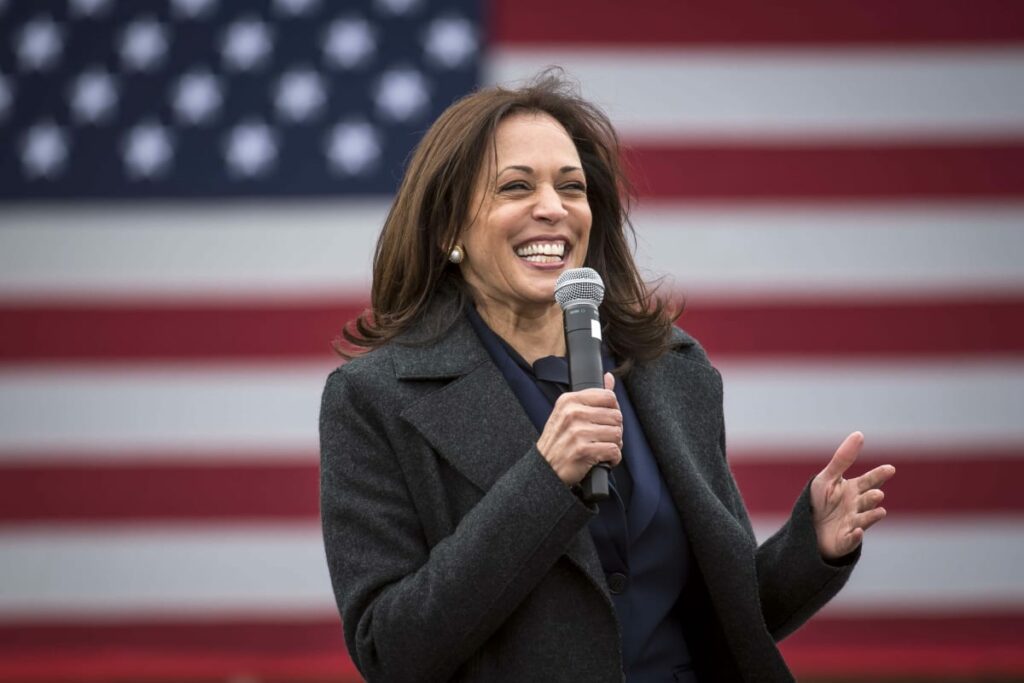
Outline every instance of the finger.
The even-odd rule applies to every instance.
[[[606,390],[613,391],[615,386],[615,381],[614,376],[609,372],[604,373],[604,385]]]
[[[836,451],[832,458],[821,474],[824,480],[828,482],[840,479],[845,471],[855,462],[862,448],[864,438],[862,433],[858,431],[850,434],[842,443]]]
[[[592,425],[579,431],[579,437],[584,443],[593,442],[597,442],[619,444],[621,441],[622,430],[620,426]]]
[[[561,396],[571,396],[571,400],[577,400],[586,405],[601,407],[618,408],[618,404],[617,399],[613,391],[606,389],[586,389],[581,391],[565,393]]]
[[[883,519],[887,514],[885,508],[878,507],[871,510],[855,515],[853,520],[853,524],[855,528],[866,530]]]
[[[616,445],[611,443],[601,442],[592,442],[585,448],[580,450],[580,457],[585,461],[591,464],[604,463],[613,467],[618,465],[621,460],[621,449]]]
[[[895,473],[895,468],[891,465],[881,465],[853,480],[856,483],[857,491],[862,493],[869,490],[878,488],[890,479]]]
[[[879,506],[884,498],[884,492],[879,489],[873,489],[857,497],[857,511],[862,512],[869,511]]]
[[[623,422],[621,411],[613,408],[588,408],[580,414],[589,422],[599,425],[622,426]]]

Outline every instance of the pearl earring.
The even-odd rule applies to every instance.
[[[460,245],[455,245],[450,251],[448,259],[451,263],[456,264],[460,264],[464,260],[465,254],[463,247]]]

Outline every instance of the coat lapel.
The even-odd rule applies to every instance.
[[[430,345],[397,347],[394,360],[397,377],[407,381],[446,381],[439,389],[405,409],[401,416],[420,433],[447,462],[484,493],[537,442],[539,435],[513,392],[466,319],[461,316],[446,335]],[[603,575],[596,548],[585,527],[568,546],[566,555],[605,592]]]
[[[721,384],[715,371],[709,367],[681,357],[670,352],[653,364],[636,366],[626,379],[631,398],[672,497],[681,514],[684,527],[690,539],[699,544],[710,522],[721,529],[733,528],[737,532],[743,531],[739,522],[722,502],[724,495],[722,478],[728,474],[717,448],[720,428]]]

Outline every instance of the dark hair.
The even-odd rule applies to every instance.
[[[601,312],[607,346],[626,370],[634,362],[654,359],[669,349],[673,315],[641,278],[630,252],[630,239],[634,236],[628,213],[635,196],[623,168],[618,138],[607,116],[591,103],[584,101],[558,70],[547,70],[520,90],[495,87],[479,90],[452,104],[434,123],[414,151],[379,238],[374,258],[371,307],[341,332],[348,348],[336,343],[336,348],[346,359],[385,344],[414,327],[429,324],[417,337],[432,339],[444,334],[472,298],[458,268],[448,263],[447,256],[463,229],[470,225],[474,191],[486,150],[492,148],[498,123],[513,113],[542,112],[560,122],[574,142],[587,180],[587,197],[593,216],[585,265],[595,269],[607,285]],[[424,313],[443,289],[455,292],[455,304],[427,321]]]

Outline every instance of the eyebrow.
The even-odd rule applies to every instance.
[[[498,173],[498,175],[510,170],[516,170],[531,174],[532,174],[536,171],[531,167],[523,165],[511,165],[501,169]],[[575,171],[582,171],[583,169],[577,166],[564,166],[559,169],[559,173],[567,173]]]

